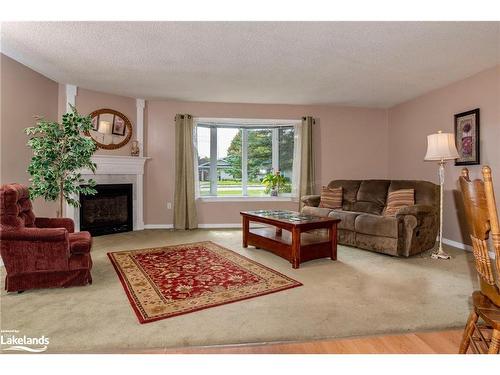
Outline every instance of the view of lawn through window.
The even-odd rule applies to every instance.
[[[222,124],[199,121],[197,125],[196,145],[198,154],[198,168],[199,190],[200,196],[240,196],[259,197],[270,196],[269,190],[262,181],[267,174],[279,171],[281,175],[285,177],[285,183],[280,189],[280,195],[291,195],[293,177],[294,129],[293,124],[287,125],[277,125],[268,123],[247,125],[235,123],[231,124]]]

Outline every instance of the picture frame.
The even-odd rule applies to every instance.
[[[126,129],[125,120],[119,116],[115,115],[114,116],[113,120],[112,133],[113,135],[124,136],[125,134]]]
[[[455,143],[460,157],[454,161],[456,166],[465,165],[476,165],[480,164],[480,111],[478,107],[476,109],[460,113],[454,115]]]
[[[91,121],[92,123],[92,130],[97,131],[98,131],[99,121],[99,115],[95,115],[97,116],[92,117]]]

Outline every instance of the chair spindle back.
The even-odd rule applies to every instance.
[[[476,268],[480,276],[481,286],[481,292],[485,295],[495,304],[500,306],[500,229],[490,167],[484,166],[482,169],[483,180],[478,179],[471,181],[469,175],[469,170],[465,167],[459,180],[460,186],[463,196],[466,218],[469,225]],[[489,253],[489,249],[488,240],[490,235],[495,255],[496,271]]]

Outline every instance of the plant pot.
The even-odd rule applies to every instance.
[[[278,195],[278,190],[275,188],[273,188],[270,193],[271,196],[273,197],[277,197]]]

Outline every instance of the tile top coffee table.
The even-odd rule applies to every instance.
[[[274,210],[259,210],[255,211],[240,211],[243,223],[243,247],[250,245],[270,251],[290,261],[293,268],[299,268],[301,262],[322,258],[329,257],[333,260],[337,260],[337,226],[341,219],[304,215],[294,211]],[[273,227],[255,228],[250,229],[250,221],[269,225]],[[328,235],[316,232],[306,233],[316,229],[328,229]]]

